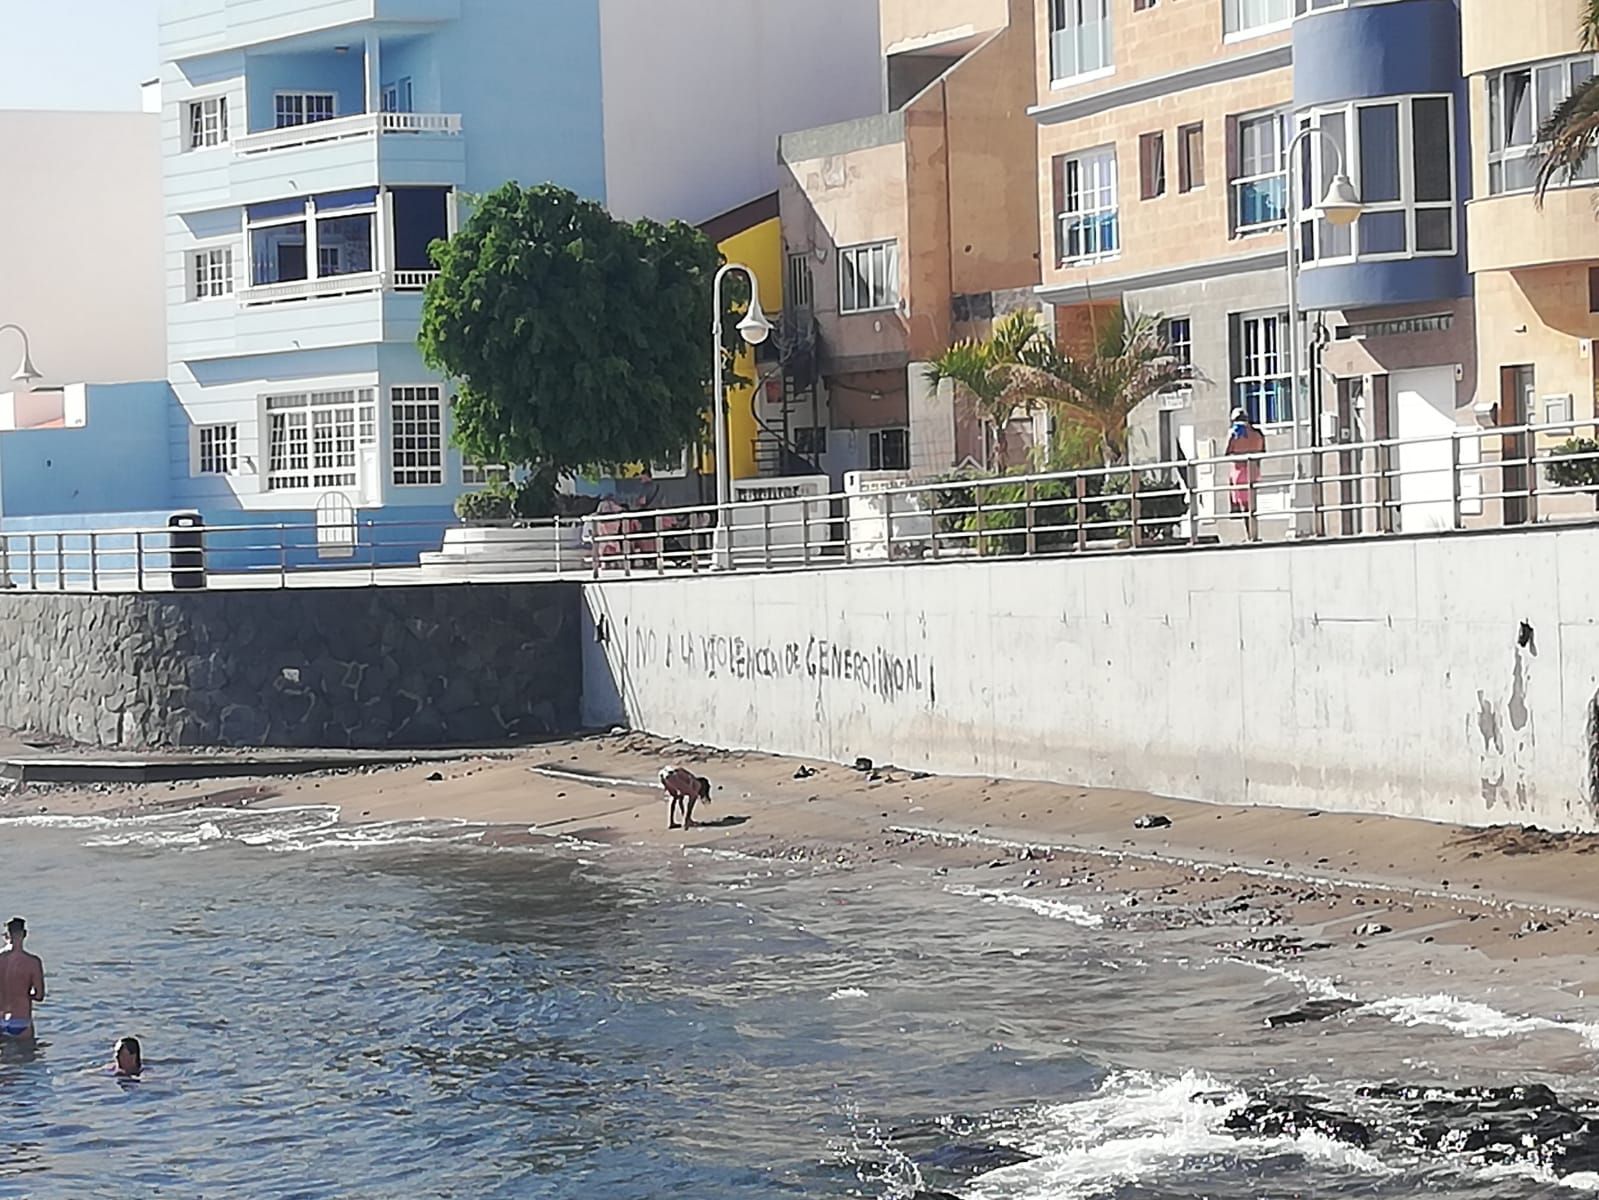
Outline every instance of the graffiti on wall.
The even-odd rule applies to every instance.
[[[917,654],[901,654],[880,646],[853,646],[812,636],[803,641],[764,643],[739,636],[637,628],[628,637],[627,653],[631,669],[661,668],[710,680],[745,681],[804,681],[815,688],[851,691],[888,703],[912,701],[931,707],[936,703],[936,673],[931,657]]]

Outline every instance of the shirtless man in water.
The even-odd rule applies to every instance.
[[[659,780],[669,804],[669,828],[678,828],[678,814],[680,803],[684,809],[683,828],[693,827],[692,816],[696,802],[709,802],[711,785],[705,777],[696,776],[682,767],[662,768],[659,774]]]
[[[5,927],[7,946],[0,954],[0,1038],[31,1038],[34,1031],[32,1017],[33,1004],[44,1001],[45,987],[42,963],[38,957],[25,951],[26,925],[22,917],[12,917]]]

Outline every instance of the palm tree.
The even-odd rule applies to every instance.
[[[1194,372],[1174,355],[1164,333],[1160,316],[1134,313],[1119,305],[1097,326],[1089,353],[1075,356],[1064,353],[1046,338],[1035,338],[1020,351],[1020,363],[1005,370],[1007,384],[1000,403],[1045,405],[1064,421],[1085,428],[1098,437],[1106,465],[1120,464],[1126,460],[1128,418],[1134,408],[1154,394],[1194,379]]]
[[[1022,363],[1023,357],[1046,339],[1036,313],[1021,310],[1007,315],[996,323],[989,338],[981,341],[967,339],[955,343],[925,369],[928,382],[935,387],[948,379],[964,390],[972,399],[976,413],[985,426],[985,460],[991,443],[994,461],[984,464],[1002,471],[1006,468],[1006,429],[1019,408],[1030,408],[1033,402],[1010,392],[1011,372]]]
[[[1599,76],[1595,76],[1577,88],[1553,113],[1538,134],[1543,152],[1535,182],[1536,201],[1541,206],[1547,191],[1557,181],[1576,171],[1599,146]],[[1587,52],[1599,51],[1599,0],[1586,0],[1579,32],[1580,47]]]

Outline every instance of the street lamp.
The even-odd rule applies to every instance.
[[[713,281],[712,341],[713,351],[713,393],[712,397],[716,466],[717,525],[715,538],[717,565],[724,568],[731,567],[730,509],[731,485],[729,439],[725,398],[722,350],[722,287],[724,279],[734,270],[743,272],[750,281],[751,297],[748,312],[736,327],[744,341],[753,347],[763,343],[771,333],[772,325],[763,313],[759,299],[759,285],[755,273],[744,264],[728,263],[720,268]]]
[[[1296,203],[1299,193],[1294,183],[1294,168],[1301,142],[1313,135],[1319,136],[1333,152],[1335,169],[1326,193],[1315,212],[1335,226],[1348,227],[1361,216],[1363,204],[1345,170],[1343,149],[1340,143],[1318,125],[1312,124],[1302,129],[1290,142],[1287,153],[1288,217],[1286,228],[1286,254],[1288,301],[1287,360],[1293,427],[1293,448],[1297,452],[1307,443],[1313,449],[1310,474],[1313,489],[1320,474],[1319,454],[1313,452],[1320,442],[1319,413],[1308,410],[1305,417],[1310,426],[1305,437],[1301,437],[1302,422],[1299,410],[1299,377],[1298,354],[1299,332],[1298,260],[1296,244],[1300,235]],[[1321,524],[1319,496],[1313,493],[1314,531],[1319,533]],[[1303,479],[1305,463],[1295,454],[1295,476]],[[1307,394],[1307,410],[1314,409]]]
[[[43,377],[32,362],[28,335],[20,325],[8,324],[0,325],[0,332],[15,331],[21,339],[23,347],[23,355],[19,366],[12,377],[12,381],[23,384],[25,390]]]

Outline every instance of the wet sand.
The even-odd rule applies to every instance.
[[[703,749],[629,734],[569,741],[452,764],[373,768],[286,780],[93,788],[24,788],[0,797],[0,817],[39,812],[124,815],[209,805],[335,804],[347,822],[456,818],[490,826],[501,843],[552,838],[658,847],[719,849],[777,859],[896,864],[1010,894],[1082,905],[1127,928],[1214,927],[1217,948],[1255,961],[1306,965],[1367,993],[1428,992],[1486,996],[1500,1009],[1598,1018],[1599,939],[1599,835],[1553,835],[1511,827],[1477,830],[1396,818],[1192,803],[1127,792],[1025,782],[929,776],[885,766],[870,769]],[[671,831],[654,776],[665,763],[686,765],[714,781],[714,799],[696,813],[704,825]],[[1135,828],[1144,816],[1164,817],[1168,826]]]

